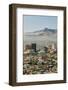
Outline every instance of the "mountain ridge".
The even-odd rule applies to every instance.
[[[35,32],[27,32],[24,34],[28,36],[31,35],[29,36],[35,35],[33,36],[41,35],[45,35],[43,34],[48,35],[52,35],[53,33],[53,35],[57,33],[57,29],[52,29],[44,28],[44,29],[33,31]]]
[[[35,31],[33,32],[47,32],[45,31],[56,32],[57,30],[58,29],[53,29],[45,28],[44,29]]]

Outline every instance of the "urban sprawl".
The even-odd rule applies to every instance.
[[[23,73],[24,75],[37,74],[44,74],[53,73],[57,73],[57,46],[56,48],[55,44],[48,45],[48,47],[46,46],[42,48],[37,50],[37,49],[36,45],[37,47],[36,43],[31,43],[31,45],[25,45],[24,52],[23,68]]]

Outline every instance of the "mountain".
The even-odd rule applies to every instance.
[[[43,35],[47,35],[56,34],[57,32],[57,30],[55,29],[51,29],[45,28],[41,30],[37,30],[33,32],[26,32],[25,35],[28,36],[26,35],[30,36],[28,35],[32,36]]]
[[[41,46],[45,47],[43,46],[53,43],[57,43],[57,30],[55,29],[51,29],[45,28],[41,30],[37,30],[33,32],[28,32],[24,33],[24,45],[34,43],[36,43],[38,47],[43,47]]]
[[[34,32],[49,32],[47,31],[54,33],[58,30],[54,29],[51,29],[45,28],[44,29],[36,31]]]
[[[55,34],[57,33],[57,30],[56,29],[52,29],[44,28],[43,30],[39,30],[34,32],[35,34],[39,35],[48,34],[46,35]]]

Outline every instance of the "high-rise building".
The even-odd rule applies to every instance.
[[[33,50],[36,52],[36,43],[32,43],[31,45]]]

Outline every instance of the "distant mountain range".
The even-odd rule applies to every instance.
[[[51,29],[45,28],[42,30],[34,31],[37,32],[48,32],[48,31],[53,33],[57,32],[57,29]]]
[[[52,29],[44,28],[45,29],[35,31],[33,32],[27,32],[24,34],[29,36],[30,34],[31,36],[34,35],[34,36],[39,35],[47,35],[56,34],[57,32],[57,30],[56,29]]]
[[[33,32],[25,32],[24,35],[24,45],[31,44],[32,43],[36,43],[37,45],[37,47],[41,48],[45,46],[46,45],[52,44],[53,43],[57,43],[57,30],[55,29],[51,29],[45,28],[41,30],[37,30]]]

